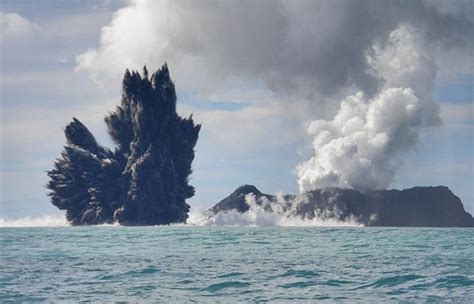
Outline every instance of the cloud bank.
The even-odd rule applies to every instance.
[[[85,52],[77,57],[77,69],[89,71],[99,82],[110,76],[120,77],[125,68],[139,69],[146,63],[154,68],[167,61],[172,69],[178,73],[176,79],[201,90],[212,90],[220,81],[229,77],[238,77],[257,80],[273,91],[297,98],[320,98],[335,94],[342,88],[354,86],[370,94],[375,92],[381,80],[370,73],[366,53],[374,43],[384,44],[390,32],[401,24],[405,23],[423,31],[428,43],[446,49],[462,48],[468,44],[473,32],[473,15],[467,14],[470,2],[454,1],[392,1],[388,3],[377,1],[246,1],[238,4],[226,1],[149,1],[135,0],[116,12],[110,24],[103,27],[99,46]],[[193,75],[188,80],[186,75]]]
[[[474,34],[474,15],[469,1],[396,1],[385,2],[365,0],[353,1],[244,1],[238,5],[232,2],[212,1],[145,1],[135,0],[116,12],[109,25],[103,26],[99,46],[86,51],[76,58],[77,70],[88,72],[99,83],[119,78],[126,68],[139,68],[145,63],[154,68],[167,60],[181,88],[203,98],[219,100],[218,92],[225,91],[230,80],[240,84],[242,91],[258,91],[262,89],[272,93],[275,98],[264,103],[253,100],[241,110],[230,112],[235,118],[241,115],[256,125],[266,123],[255,118],[266,109],[274,114],[272,120],[288,121],[284,113],[295,113],[303,125],[311,114],[313,120],[307,130],[313,139],[314,150],[310,159],[297,167],[298,182],[301,191],[330,186],[351,187],[362,191],[389,187],[406,152],[416,148],[422,129],[440,124],[439,107],[431,100],[436,78],[454,72],[472,74],[472,68],[464,62],[472,62],[472,38]],[[196,116],[225,125],[227,111],[202,113]],[[221,138],[235,138],[230,134],[219,133]],[[248,138],[261,133],[249,131]],[[245,130],[234,125],[231,130]],[[289,125],[288,129],[299,130]]]

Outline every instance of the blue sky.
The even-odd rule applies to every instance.
[[[109,1],[1,1],[2,20],[1,53],[1,179],[0,216],[11,218],[59,213],[49,202],[44,186],[48,180],[46,174],[61,151],[64,143],[63,127],[74,117],[81,119],[93,132],[100,143],[111,146],[102,118],[120,102],[121,61],[114,61],[109,57],[121,54],[103,39],[103,28],[112,25],[119,28],[118,21],[113,23],[120,8],[127,7],[134,9],[134,2]],[[124,38],[130,37],[138,46],[124,52],[123,62],[134,68],[146,63],[153,69],[168,60],[178,93],[179,111],[184,114],[192,113],[203,126],[196,150],[196,157],[191,182],[196,188],[196,195],[190,201],[190,205],[203,209],[211,206],[242,184],[251,183],[267,193],[285,192],[296,193],[298,189],[295,167],[311,155],[311,139],[304,131],[310,120],[333,115],[341,96],[354,88],[341,80],[338,96],[320,93],[313,81],[324,83],[318,72],[307,78],[298,75],[300,70],[288,70],[293,79],[301,82],[301,91],[295,91],[291,82],[282,82],[278,70],[269,62],[260,69],[253,69],[255,62],[241,68],[240,62],[233,63],[225,49],[209,50],[198,44],[183,45],[183,41],[167,34],[175,28],[164,28],[156,32],[175,44],[173,55],[183,51],[183,57],[165,57],[171,50],[156,48],[161,56],[153,56],[154,44],[140,40],[142,32],[123,33]],[[436,79],[432,97],[440,106],[443,125],[421,130],[418,147],[406,155],[391,187],[404,188],[420,185],[446,185],[461,198],[467,210],[474,214],[474,111],[472,61],[466,62],[466,57],[458,57],[460,62],[443,61],[452,53],[438,55],[439,75]],[[252,57],[254,49],[237,49],[241,61]],[[201,39],[213,43],[203,30]],[[90,50],[89,57],[89,61],[79,59]],[[265,57],[272,56],[266,48],[261,47],[266,53]],[[203,66],[213,72],[202,71]],[[206,62],[211,55],[215,60]],[[227,72],[235,67],[235,73]],[[303,76],[309,71],[301,71]],[[289,89],[280,90],[287,85]]]

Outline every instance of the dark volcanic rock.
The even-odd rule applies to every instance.
[[[249,207],[245,201],[245,196],[248,194],[254,194],[258,198],[266,197],[270,200],[274,200],[274,197],[270,195],[261,193],[255,186],[251,185],[243,185],[238,188],[231,194],[227,197],[222,200],[209,210],[213,212],[213,213],[217,213],[222,211],[226,211],[234,209],[242,213],[248,211]]]
[[[329,188],[310,191],[300,195],[286,195],[284,208],[294,210],[294,215],[310,219],[322,214],[342,221],[353,219],[367,226],[389,226],[438,227],[474,227],[474,218],[464,210],[461,200],[446,187],[440,186],[436,187],[416,187],[404,190],[381,190],[364,193],[351,189]],[[254,193],[257,205],[264,205],[268,210],[268,204],[262,204],[266,200],[275,202],[275,197],[261,192],[256,187],[247,185],[239,188],[229,196],[218,203],[209,211],[213,213],[229,211],[233,209],[243,213],[250,208],[245,200],[247,194]]]
[[[200,129],[200,125],[195,125],[191,117],[182,119],[176,112],[176,96],[175,89],[166,64],[149,78],[145,67],[143,74],[126,71],[123,81],[122,100],[114,113],[110,113],[105,119],[110,135],[117,144],[117,148],[113,152],[99,145],[89,130],[76,117],[65,129],[67,143],[61,155],[56,161],[52,170],[47,173],[51,179],[48,184],[52,203],[60,209],[65,210],[68,221],[73,225],[96,224],[117,222],[128,225],[154,225],[186,222],[190,206],[184,201],[194,195],[194,188],[188,184],[188,178],[192,171],[191,164],[194,158],[194,149]]]

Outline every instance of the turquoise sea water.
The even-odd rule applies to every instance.
[[[342,301],[377,302],[386,300],[405,301],[447,301],[472,303],[474,296],[474,229],[376,228],[314,228],[262,227],[195,227],[183,226],[161,227],[98,227],[0,228],[0,301],[122,301],[203,302],[252,302],[263,301],[286,302]]]

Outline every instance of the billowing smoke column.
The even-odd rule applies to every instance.
[[[440,76],[451,78],[458,74],[472,75],[472,47],[474,20],[472,1],[392,0],[388,2],[368,0],[316,1],[244,1],[238,4],[234,2],[210,0],[203,5],[201,1],[131,1],[115,13],[111,23],[103,27],[99,45],[76,57],[77,68],[89,72],[94,78],[102,80],[114,75],[121,66],[138,66],[146,58],[146,62],[160,62],[165,58],[174,64],[184,79],[190,79],[188,88],[206,98],[216,93],[215,99],[240,101],[248,99],[248,105],[230,113],[202,111],[210,123],[225,124],[243,119],[227,119],[227,115],[247,119],[264,130],[272,129],[274,134],[283,133],[280,137],[292,143],[297,142],[297,132],[289,132],[290,127],[312,118],[323,119],[312,123],[309,129],[315,145],[314,157],[298,167],[299,183],[302,191],[328,186],[351,187],[363,190],[388,187],[405,152],[415,147],[420,130],[439,121],[437,106],[430,101],[435,75],[435,61],[439,68]],[[236,95],[234,91],[235,79],[247,86],[240,91],[253,91],[260,94],[259,86],[276,94],[264,101],[246,94]],[[345,99],[336,117],[329,113],[353,87],[363,92]],[[256,142],[269,141],[264,132],[248,132],[248,138]],[[268,124],[266,117],[281,122],[274,127]]]
[[[48,174],[51,179],[47,186],[52,191],[50,195],[53,204],[61,210],[66,210],[66,216],[69,222],[74,225],[109,223],[117,222],[128,225],[155,225],[185,222],[190,208],[184,201],[194,195],[194,188],[188,184],[188,178],[192,171],[191,164],[194,158],[194,149],[201,126],[194,124],[192,117],[182,118],[176,113],[176,96],[175,89],[166,64],[149,78],[145,67],[142,75],[127,70],[123,79],[122,100],[116,111],[105,118],[109,133],[117,145],[115,152],[99,145],[92,134],[79,120],[75,119],[65,128],[67,142],[64,150]]]
[[[403,25],[391,32],[387,43],[383,48],[375,45],[368,55],[368,61],[373,70],[374,75],[380,79],[383,84],[375,95],[368,99],[362,91],[343,100],[336,116],[331,120],[317,120],[311,122],[307,132],[313,136],[314,157],[297,167],[300,191],[306,191],[327,187],[354,188],[363,191],[386,188],[390,185],[401,162],[401,158],[407,151],[416,147],[420,131],[423,127],[435,125],[440,122],[438,105],[431,100],[431,96],[436,70],[434,63],[427,58],[421,36],[408,26]]]

